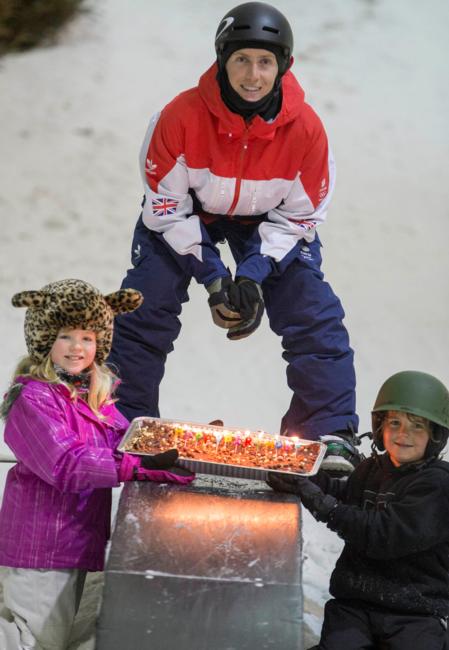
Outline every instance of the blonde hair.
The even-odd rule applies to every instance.
[[[112,397],[113,388],[116,378],[110,369],[104,364],[98,364],[94,362],[90,370],[91,374],[89,389],[87,395],[87,402],[92,411],[101,419],[104,418],[99,411],[102,406],[115,401]],[[57,374],[49,354],[45,360],[40,363],[36,363],[28,356],[24,357],[18,364],[13,374],[13,384],[18,376],[24,376],[28,377],[52,384],[63,384],[69,389],[72,400],[76,400],[79,396],[78,390],[74,385],[62,380]]]

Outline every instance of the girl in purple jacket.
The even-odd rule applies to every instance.
[[[2,414],[6,421],[4,439],[17,458],[17,463],[8,473],[0,515],[0,564],[3,568],[4,609],[0,615],[0,645],[1,649],[35,648],[46,650],[62,650],[66,648],[83,589],[86,572],[102,570],[106,543],[110,533],[111,489],[126,480],[147,480],[189,483],[195,476],[173,465],[178,453],[174,450],[152,458],[119,453],[116,449],[129,423],[118,411],[111,396],[115,377],[104,363],[111,346],[114,316],[137,309],[144,299],[138,291],[127,288],[105,296],[84,281],[70,279],[49,284],[39,291],[23,291],[12,298],[13,306],[26,307],[25,334],[28,356],[19,363],[11,386],[2,405]]]

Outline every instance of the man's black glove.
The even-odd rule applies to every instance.
[[[171,449],[151,456],[143,455],[141,457],[141,467],[148,470],[166,470],[179,476],[189,476],[194,474],[187,469],[174,465],[179,455],[177,449]]]
[[[231,340],[236,340],[244,338],[253,333],[259,327],[264,311],[264,304],[261,286],[253,280],[243,277],[238,277],[235,283],[238,290],[238,295],[234,303],[241,316],[242,321],[230,328],[227,337]]]
[[[304,506],[318,521],[327,522],[331,511],[338,505],[338,501],[332,496],[324,493],[320,488],[307,478],[295,476],[291,476],[274,472],[270,472],[268,476],[267,482],[270,487],[276,491],[292,493],[298,496]]]
[[[208,303],[210,307],[214,323],[218,326],[222,328],[228,329],[242,322],[241,316],[235,306],[235,302],[239,297],[239,290],[230,276],[222,277],[216,279],[210,284],[206,288],[209,293]]]

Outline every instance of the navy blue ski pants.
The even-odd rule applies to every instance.
[[[346,330],[342,323],[345,312],[320,270],[321,259],[319,238],[309,244],[299,243],[289,256],[288,263],[279,264],[262,285],[266,309],[271,329],[282,338],[283,356],[287,363],[287,382],[293,393],[289,409],[282,419],[280,431],[288,435],[297,435],[310,439],[352,426],[357,430],[358,419],[355,413],[355,377],[352,352]],[[160,235],[147,230],[140,217],[136,227],[132,247],[132,265],[121,286],[140,290],[144,296],[144,304],[137,311],[116,318],[112,351],[108,362],[118,373],[122,381],[118,391],[118,407],[128,419],[143,415],[158,417],[159,386],[163,377],[166,358],[180,332],[182,304],[188,300],[188,289],[191,278],[182,268]],[[243,253],[243,242],[250,226],[222,220],[206,227],[213,242],[226,240],[237,264]]]

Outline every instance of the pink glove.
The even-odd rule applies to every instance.
[[[174,465],[178,455],[177,450],[170,450],[154,456],[140,456],[124,453],[118,469],[118,477],[120,482],[135,480],[145,481],[145,480],[164,483],[171,482],[186,485],[192,482],[195,478],[195,474],[184,468]]]
[[[136,473],[136,480],[146,480],[164,483],[170,482],[171,483],[176,483],[182,485],[187,485],[195,479],[195,474],[181,467],[169,468],[173,471],[165,470],[148,470],[143,468],[139,468]]]

